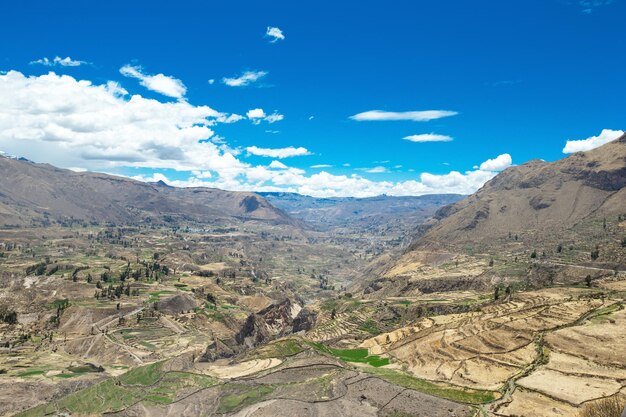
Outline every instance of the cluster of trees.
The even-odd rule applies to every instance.
[[[27,276],[28,275],[33,275],[31,274],[38,275],[42,275],[46,272],[48,263],[44,262],[41,262],[34,265],[28,266],[25,271]]]
[[[329,290],[335,290],[335,286],[334,285],[330,285],[328,277],[321,274],[317,275],[317,277],[314,273],[310,275],[312,279],[317,279],[319,282],[319,287],[320,289]]]
[[[51,316],[50,322],[58,325],[60,322],[61,315],[63,314],[64,310],[68,308],[70,305],[69,299],[62,299],[58,300],[55,300],[52,305],[56,307],[56,313],[52,318]]]
[[[499,285],[495,287],[494,292],[494,299],[495,301],[499,300],[501,293],[501,288]],[[510,296],[512,293],[512,289],[510,285],[507,285],[504,290],[506,297],[510,297]]]
[[[122,295],[131,296],[139,296],[139,289],[135,288],[131,288],[129,283],[125,286],[122,282],[118,286],[114,286],[110,283],[108,287],[102,287],[100,280],[97,284],[98,290],[95,291],[94,296],[97,299],[119,299]]]

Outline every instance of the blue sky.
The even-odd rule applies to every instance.
[[[416,194],[439,192],[472,192],[501,169],[536,158],[551,160],[561,158],[568,139],[570,150],[585,150],[616,137],[625,126],[622,99],[626,92],[626,40],[622,28],[626,0],[455,1],[352,2],[320,1],[304,6],[299,2],[114,2],[88,7],[85,2],[54,2],[22,1],[3,5],[0,23],[0,150],[65,167],[114,173],[146,180],[164,179],[175,185],[205,185],[231,189],[286,190],[321,196],[339,195]]]

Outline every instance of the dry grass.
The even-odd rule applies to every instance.
[[[581,417],[621,417],[626,405],[626,398],[619,396],[614,396],[609,398],[603,399],[586,405],[578,416]]]

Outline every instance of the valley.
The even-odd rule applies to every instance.
[[[4,216],[0,234],[0,414],[27,416],[64,415],[173,416],[185,415],[270,416],[290,414],[316,416],[581,416],[587,407],[609,400],[620,401],[626,394],[626,204],[623,179],[626,136],[600,148],[536,168],[534,162],[505,170],[472,196],[431,196],[422,198],[316,199],[301,196],[178,189],[162,184],[149,184],[97,174],[78,174],[2,157],[8,178],[16,171],[22,183],[43,182],[47,195],[34,195],[4,181],[0,201]],[[94,211],[90,206],[110,192],[118,197],[105,212]],[[67,176],[93,194],[90,200],[62,179]]]

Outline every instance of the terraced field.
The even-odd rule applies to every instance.
[[[515,294],[511,301],[484,307],[478,312],[447,315],[421,319],[409,326],[368,339],[360,345],[373,354],[385,354],[415,377],[435,382],[443,382],[466,388],[499,391],[503,397],[488,407],[494,414],[504,416],[527,415],[527,409],[542,410],[539,415],[569,415],[585,403],[610,396],[624,390],[626,382],[626,341],[624,333],[626,313],[623,309],[620,298],[596,298],[580,289],[547,289],[539,291]],[[541,407],[547,404],[552,404],[549,412]]]
[[[25,411],[18,416],[41,416],[54,412],[78,414],[106,414],[117,416],[182,416],[215,415],[266,417],[280,415],[319,416],[384,416],[405,415],[429,417],[469,417],[476,414],[476,410],[471,406],[441,398],[422,392],[424,387],[421,382],[392,369],[384,371],[369,367],[358,368],[321,353],[300,339],[289,339],[264,346],[256,352],[286,352],[283,356],[269,359],[219,364],[196,363],[190,354],[140,367],[121,375],[76,392],[60,400]],[[292,347],[299,346],[297,353]]]

